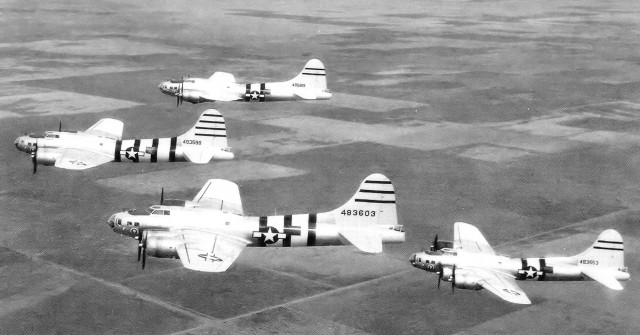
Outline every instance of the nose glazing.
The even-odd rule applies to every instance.
[[[109,217],[108,222],[109,227],[114,228],[116,219],[116,215],[114,214]]]

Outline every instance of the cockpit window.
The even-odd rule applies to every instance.
[[[127,211],[128,214],[133,215],[148,215],[151,214],[147,211],[149,210],[143,210],[131,209]]]

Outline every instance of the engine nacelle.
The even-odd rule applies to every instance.
[[[57,152],[49,150],[44,148],[39,148],[41,149],[37,149],[36,156],[36,163],[41,165],[50,166],[54,165],[57,159],[60,155],[60,152]]]
[[[182,239],[173,233],[165,232],[150,231],[147,233],[146,246],[146,254],[150,256],[161,258],[179,258],[177,251],[177,246],[182,243]]]
[[[482,285],[478,284],[479,278],[473,274],[463,270],[464,269],[457,270],[456,268],[454,279],[454,284],[457,288],[473,290],[478,290],[482,289]]]
[[[200,94],[193,92],[187,91],[182,94],[182,96],[185,101],[192,102],[202,102],[203,100]]]

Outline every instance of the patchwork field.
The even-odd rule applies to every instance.
[[[117,0],[86,3],[66,0],[49,3],[0,0],[0,50],[4,56],[0,70],[0,191],[0,332],[10,334],[274,334],[463,334],[640,333],[637,311],[640,295],[639,280],[623,283],[625,290],[618,293],[594,282],[521,282],[533,305],[511,305],[484,291],[452,290],[447,281],[437,290],[437,276],[410,267],[408,256],[429,246],[435,235],[449,240],[456,220],[476,224],[497,251],[517,258],[575,254],[590,246],[602,230],[614,228],[624,236],[626,263],[633,278],[640,273],[640,186],[640,90],[637,31],[640,27],[640,5],[624,1],[450,1],[393,3],[386,1],[258,2],[161,2],[153,5]],[[170,199],[192,199],[207,179],[223,177],[239,184],[245,213],[263,215],[330,211],[348,201],[367,174],[384,173],[395,185],[399,219],[408,233],[405,244],[385,245],[383,254],[363,254],[353,246],[306,248],[246,248],[227,273],[209,274],[185,270],[177,259],[148,258],[145,271],[136,260],[136,240],[114,234],[107,225],[108,216],[125,208],[144,208],[159,201],[161,187]],[[84,130],[106,116],[124,121],[124,138],[172,137],[187,131],[204,110],[213,108],[223,113],[234,160],[203,165],[110,163],[82,172],[42,166],[32,175],[31,157],[11,144],[20,135],[58,129]],[[215,71],[234,73],[237,82],[279,81],[294,77],[311,57],[324,61],[333,100],[306,102],[176,104],[175,98],[162,95],[157,86],[162,81],[183,76],[208,77]]]

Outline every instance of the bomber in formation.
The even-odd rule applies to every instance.
[[[363,181],[353,197],[337,209],[322,213],[262,216],[245,216],[238,186],[229,180],[209,179],[193,200],[165,200],[163,191],[160,203],[143,210],[128,210],[111,215],[107,222],[114,232],[137,239],[138,257],[144,270],[147,255],[162,258],[178,258],[187,269],[208,272],[224,272],[233,264],[245,247],[275,247],[351,245],[365,253],[381,253],[384,243],[400,243],[405,241],[404,227],[397,220],[395,190],[390,180],[382,174],[372,174]],[[531,304],[529,297],[516,285],[517,280],[551,281],[594,280],[613,290],[622,290],[619,281],[630,279],[630,275],[624,261],[622,236],[614,230],[604,230],[590,248],[576,256],[515,259],[497,255],[477,228],[468,224],[459,222],[454,224],[454,241],[438,241],[437,236],[430,250],[413,254],[409,261],[414,267],[438,274],[438,289],[442,280],[450,282],[453,288],[477,290],[486,289],[506,301],[521,304]],[[234,155],[228,147],[224,117],[216,110],[210,108],[201,114],[196,124],[186,133],[176,137],[122,140],[123,121],[108,118],[102,119],[85,131],[48,131],[43,136],[27,135],[16,138],[16,149],[31,154],[34,174],[39,164],[74,170],[84,170],[110,162],[187,162],[204,164],[213,159],[224,160],[233,159]],[[184,101],[195,103],[219,101],[273,101],[330,99],[333,95],[327,88],[325,67],[321,61],[312,58],[297,77],[288,81],[272,83],[236,84],[234,75],[224,72],[216,72],[209,78],[187,78],[162,82],[158,88],[165,94],[176,97],[178,106]]]
[[[456,287],[464,289],[479,290],[484,288],[507,301],[519,304],[532,304],[525,292],[517,285],[516,280],[558,281],[571,281],[594,280],[611,289],[622,290],[619,280],[627,280],[631,277],[624,264],[623,243],[622,237],[617,231],[610,229],[601,233],[592,246],[578,255],[565,257],[529,258],[516,259],[496,254],[479,230],[470,224],[459,222],[454,224],[454,242],[438,241],[437,235],[430,250],[413,254],[410,258],[410,262],[414,267],[438,274],[438,289],[442,279],[451,283],[452,289]]]
[[[222,272],[227,270],[239,255],[245,246],[258,247],[274,246],[289,247],[323,246],[351,244],[366,253],[381,253],[383,243],[399,243],[405,240],[404,227],[397,222],[395,191],[391,181],[382,174],[373,174],[364,179],[355,195],[346,203],[331,212],[288,215],[258,216],[244,216],[238,185],[232,182],[218,179],[209,179],[192,201],[161,199],[161,204],[152,206],[143,211],[134,209],[114,214],[108,220],[108,224],[115,232],[138,239],[138,260],[142,259],[142,269],[145,265],[146,255],[168,258],[179,258],[184,266],[189,269],[208,272]]]
[[[14,143],[18,150],[31,154],[33,165],[33,173],[36,173],[38,164],[49,165],[64,169],[81,170],[88,169],[109,162],[170,162],[185,161],[200,164],[208,163],[211,159],[224,160],[234,159],[234,155],[227,145],[227,140],[225,122],[223,117],[217,110],[209,109],[201,114],[196,124],[188,131],[180,136],[168,138],[140,139],[122,140],[123,126],[123,121],[108,118],[102,119],[85,131],[62,131],[61,125],[57,131],[47,131],[44,136],[27,135],[18,137]]]
[[[242,84],[236,83],[234,75],[226,72],[216,72],[209,78],[195,78],[185,77],[179,80],[169,80],[161,83],[158,88],[166,95],[175,96],[177,105],[185,101],[193,103],[198,103],[220,101],[224,102],[231,101],[257,101],[261,102],[272,101],[313,100],[324,100],[329,99],[333,96],[327,87],[325,67],[322,62],[316,59],[309,60],[303,69],[297,76],[290,80],[282,82]]]

